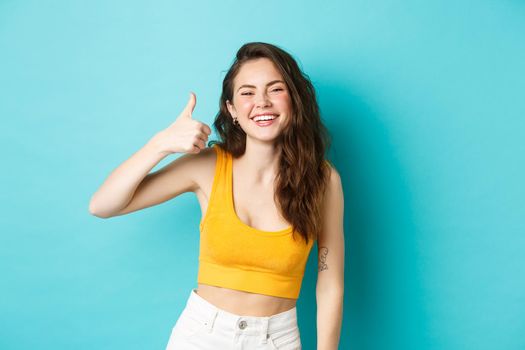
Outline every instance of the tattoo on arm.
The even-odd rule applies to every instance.
[[[328,252],[328,248],[326,247],[320,247],[319,252],[318,271],[319,272],[320,272],[329,268],[328,267],[326,263],[326,259]]]

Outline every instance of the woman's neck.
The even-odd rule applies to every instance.
[[[281,150],[274,145],[275,144],[260,142],[249,142],[247,140],[245,153],[242,156],[235,160],[236,166],[242,169],[243,176],[247,176],[251,178],[255,181],[261,183],[271,184],[275,178],[279,168],[279,161]]]

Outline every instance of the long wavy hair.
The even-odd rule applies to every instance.
[[[251,42],[245,44],[239,49],[231,66],[224,77],[218,112],[213,123],[221,141],[208,141],[208,147],[217,144],[236,159],[244,154],[246,145],[246,134],[239,126],[235,126],[225,101],[233,101],[234,80],[243,64],[251,60],[262,58],[270,59],[280,72],[287,86],[291,99],[291,116],[276,141],[276,146],[281,148],[279,170],[274,183],[274,199],[282,216],[292,225],[294,238],[296,232],[308,243],[310,239],[317,240],[323,226],[323,203],[325,191],[330,175],[330,167],[325,156],[331,144],[330,134],[322,122],[314,88],[308,76],[302,72],[294,58],[284,50],[272,44],[260,42]]]

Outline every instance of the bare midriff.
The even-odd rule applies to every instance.
[[[285,298],[260,294],[203,284],[198,283],[197,294],[212,304],[221,309],[237,315],[248,316],[254,316],[261,317],[274,315],[291,309],[296,306],[296,299]]]

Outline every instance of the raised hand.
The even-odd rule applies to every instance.
[[[206,147],[208,137],[211,133],[211,128],[207,125],[192,118],[192,114],[196,104],[196,96],[192,91],[187,104],[174,122],[165,129],[155,135],[155,141],[160,146],[161,152],[168,154],[173,153],[198,153]]]

